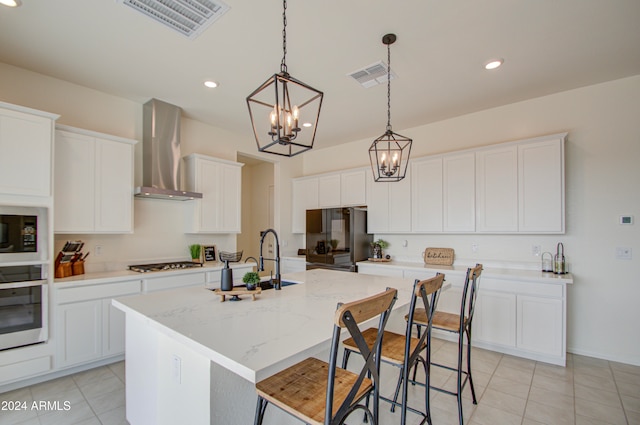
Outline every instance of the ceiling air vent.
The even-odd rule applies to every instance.
[[[197,0],[116,0],[116,1],[132,8],[180,33],[192,39],[196,38],[199,35],[221,16],[228,11],[230,7],[221,1]]]
[[[385,84],[387,81],[387,66],[384,62],[380,61],[348,74],[347,75],[357,81],[361,85],[366,88],[372,87],[379,84]],[[391,69],[391,80],[398,78]]]

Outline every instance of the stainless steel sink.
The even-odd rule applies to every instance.
[[[262,290],[273,289],[273,285],[268,281],[263,281],[259,284]],[[282,280],[284,281],[281,281],[281,285],[283,288],[287,286],[295,285],[299,282],[294,282],[286,281]]]

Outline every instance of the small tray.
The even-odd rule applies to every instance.
[[[223,291],[219,288],[215,288],[213,292],[221,297],[221,302],[224,302],[226,300],[226,296],[232,296],[236,298],[241,295],[251,295],[254,302],[256,298],[256,295],[261,294],[262,290],[259,286],[254,290],[248,290],[245,288],[235,288],[229,291]]]
[[[391,259],[381,258],[368,258],[368,261],[373,262],[388,262],[392,261]]]

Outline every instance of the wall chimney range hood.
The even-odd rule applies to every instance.
[[[180,129],[181,109],[174,105],[155,99],[151,99],[143,106],[143,171],[142,186],[135,189],[134,193],[135,197],[186,201],[202,198],[202,193],[185,191],[180,189],[180,165],[181,161],[180,148]]]

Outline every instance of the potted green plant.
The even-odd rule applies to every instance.
[[[193,245],[189,245],[190,254],[193,262],[201,262],[201,245],[197,244],[191,244]]]
[[[389,245],[390,244],[386,241],[381,239],[377,239],[379,240],[375,241],[370,244],[372,249],[372,258],[377,259],[382,259],[383,257],[383,249],[386,249]]]
[[[255,290],[260,281],[260,277],[258,273],[256,272],[249,272],[245,273],[242,280],[246,285],[247,290]]]

